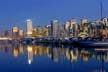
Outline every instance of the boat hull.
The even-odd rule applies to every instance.
[[[94,42],[90,41],[92,42],[88,42],[84,41],[86,42],[80,41],[82,42],[77,42],[77,44],[75,45],[79,46],[92,47],[108,47],[108,42]]]

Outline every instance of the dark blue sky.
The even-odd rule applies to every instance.
[[[82,18],[88,18],[90,20],[95,20],[100,18],[100,13],[99,0],[0,0],[0,26],[1,30],[3,29],[10,28],[15,25],[19,26],[21,28],[22,26],[22,28],[26,27],[26,25],[25,20],[28,19],[33,19],[33,22],[34,26],[42,25],[46,25],[50,23],[50,20],[57,19],[62,23],[72,18],[75,18],[79,20]],[[108,4],[108,0],[103,0],[103,15],[107,17],[108,15],[108,8],[107,10]]]

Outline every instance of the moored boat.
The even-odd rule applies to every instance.
[[[89,47],[108,47],[108,38],[104,38],[106,39],[96,39],[86,40],[88,39],[84,40],[80,40],[76,42],[76,46],[80,46]]]

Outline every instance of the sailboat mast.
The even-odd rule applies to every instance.
[[[103,16],[103,5],[102,0],[100,0],[100,8],[101,12],[100,10],[101,14],[101,19]]]

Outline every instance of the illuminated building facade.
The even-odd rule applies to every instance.
[[[33,20],[29,19],[27,21],[27,37],[32,37],[32,29],[33,31],[32,25],[32,21]]]
[[[51,25],[47,25],[48,33],[48,37],[51,37],[51,33],[52,35],[51,30]]]
[[[38,30],[36,32],[38,33],[36,33],[38,38],[39,38],[43,37],[43,27],[38,26],[36,30]]]
[[[32,31],[32,37],[37,37],[37,28],[34,28]]]
[[[24,37],[24,31],[25,30],[21,29],[19,31],[19,37],[22,38]]]
[[[69,37],[77,37],[78,29],[78,25],[76,19],[72,19],[68,22],[70,23],[69,26]]]
[[[68,21],[64,24],[65,36],[66,37],[68,38],[69,36],[69,30],[70,22]]]
[[[19,31],[18,27],[13,27],[12,30],[12,38],[15,39],[19,37]]]

